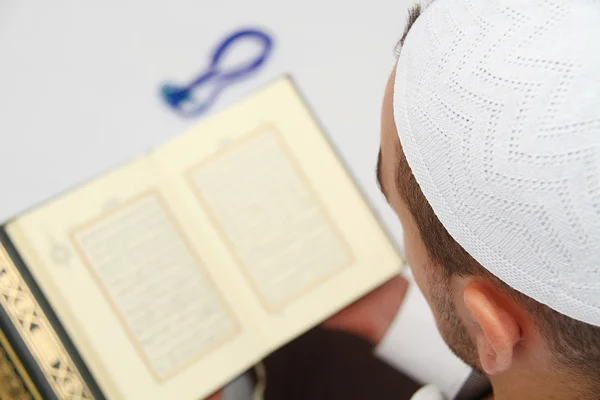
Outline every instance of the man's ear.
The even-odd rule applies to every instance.
[[[479,328],[475,334],[476,344],[482,368],[488,375],[492,375],[504,372],[510,368],[513,361],[515,347],[522,337],[518,317],[509,311],[507,299],[489,284],[471,280],[465,287],[463,293],[463,298],[466,308],[470,313],[473,321]]]

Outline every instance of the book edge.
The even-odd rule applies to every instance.
[[[3,226],[0,233],[0,323],[18,357],[45,399],[49,398],[71,400],[104,400],[105,398],[65,331],[14,247]]]

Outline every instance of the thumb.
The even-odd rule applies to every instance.
[[[206,400],[223,400],[223,390],[219,390],[219,391],[208,397]]]

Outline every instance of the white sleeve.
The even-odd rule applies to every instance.
[[[223,400],[252,400],[254,397],[255,384],[250,373],[244,373],[236,379],[226,385],[223,391]]]
[[[439,388],[447,398],[453,398],[458,392],[473,370],[453,354],[441,337],[438,330],[432,313],[423,295],[415,284],[413,276],[409,271],[406,276],[410,283],[407,295],[394,321],[383,339],[375,350],[377,356],[408,376],[422,384],[433,384]]]

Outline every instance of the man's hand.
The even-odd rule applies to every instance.
[[[206,400],[222,400],[223,398],[223,390],[219,390],[219,391],[212,395],[207,398]]]
[[[341,311],[332,317],[324,323],[325,328],[344,331],[358,335],[375,345],[381,341],[394,319],[405,296],[408,288],[408,281],[401,276],[397,276]]]
[[[341,311],[323,323],[329,329],[345,331],[351,333],[357,334],[375,345],[379,343],[387,331],[397,313],[400,306],[406,294],[408,287],[408,281],[402,277],[397,276]],[[222,400],[223,391],[221,390],[205,400]]]

